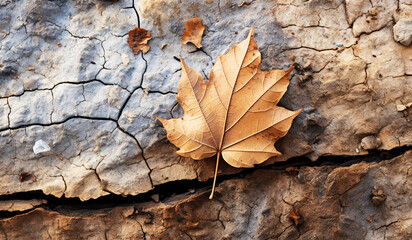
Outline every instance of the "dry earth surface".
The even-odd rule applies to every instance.
[[[135,0],[106,1],[98,0],[55,1],[39,0],[0,0],[0,176],[0,239],[302,239],[412,239],[412,0],[278,0],[274,1],[208,0],[203,1]],[[217,57],[245,38],[253,25],[255,29],[255,39],[262,54],[262,69],[285,69],[295,66],[288,91],[279,104],[291,110],[303,109],[285,138],[275,144],[283,156],[271,159],[255,169],[236,169],[224,164],[220,167],[217,192],[214,200],[208,200],[215,159],[196,161],[177,156],[175,147],[167,141],[165,131],[155,117],[169,118],[183,115],[175,97],[181,73],[180,58],[206,78]],[[186,20],[195,15],[201,18],[206,26],[201,50],[190,44],[180,44]],[[134,55],[127,44],[128,30],[141,27],[151,31],[150,52]],[[35,154],[32,148],[37,140],[43,140],[52,150]]]

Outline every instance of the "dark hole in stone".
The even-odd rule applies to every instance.
[[[35,176],[29,173],[25,172],[24,172],[20,174],[19,177],[20,181],[23,182],[31,180],[34,180]]]

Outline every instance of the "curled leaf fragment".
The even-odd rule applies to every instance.
[[[187,22],[185,26],[186,29],[184,30],[182,42],[183,44],[187,44],[189,42],[193,43],[197,48],[201,48],[202,46],[201,42],[203,33],[206,26],[202,24],[202,20],[198,17],[191,17]]]
[[[148,52],[151,46],[147,45],[148,41],[152,39],[150,32],[142,28],[136,28],[134,29],[129,31],[128,36],[129,34],[128,40],[127,40],[130,47],[133,51],[133,52],[136,56],[141,50],[143,54],[144,54]]]

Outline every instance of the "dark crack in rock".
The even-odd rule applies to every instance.
[[[411,173],[412,152],[410,151],[398,157],[378,163],[360,163],[345,167],[301,167],[298,175],[291,175],[283,170],[258,170],[243,178],[238,178],[225,181],[218,186],[214,200],[209,200],[207,190],[201,189],[194,192],[174,196],[159,202],[128,203],[121,206],[89,210],[87,205],[69,208],[64,206],[55,206],[53,210],[41,207],[29,212],[0,220],[1,233],[9,239],[18,239],[22,238],[41,239],[51,236],[61,239],[83,238],[104,239],[258,239],[383,239],[410,239],[412,235],[412,219],[409,210],[412,206],[412,196],[408,193],[412,190]],[[378,207],[371,202],[371,191],[376,184],[385,190],[388,197]],[[295,210],[303,220],[296,225],[289,215]],[[377,196],[383,193],[377,192]]]

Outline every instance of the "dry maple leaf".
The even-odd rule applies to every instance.
[[[187,21],[183,35],[182,44],[187,44],[188,42],[192,42],[197,48],[201,48],[202,47],[201,43],[202,39],[202,37],[205,27],[206,26],[202,25],[202,20],[198,17],[192,17]]]
[[[133,52],[136,56],[141,50],[145,55],[150,48],[149,44],[148,46],[147,44],[150,39],[152,39],[150,32],[142,28],[136,28],[134,29],[129,31],[128,35],[129,35],[127,42],[133,51]]]
[[[178,89],[177,99],[184,111],[184,117],[180,118],[167,120],[159,118],[166,130],[168,139],[181,150],[176,151],[181,156],[197,159],[204,159],[217,154],[216,170],[211,197],[212,199],[213,195],[219,160],[221,153],[224,160],[233,167],[252,167],[256,164],[262,163],[270,157],[282,155],[274,147],[275,141],[286,135],[294,119],[302,110],[290,111],[276,105],[287,89],[290,73],[294,68],[284,71],[280,70],[260,71],[261,55],[256,44],[253,39],[253,26],[247,39],[235,46],[225,55],[220,55],[210,73],[209,82],[205,82],[200,74],[186,65],[182,59],[182,74]]]

